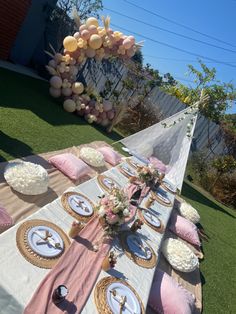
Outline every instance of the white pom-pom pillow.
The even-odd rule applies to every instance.
[[[200,220],[200,216],[195,208],[194,208],[189,204],[186,202],[181,202],[179,206],[179,211],[181,215],[182,216],[187,219],[189,220],[195,224],[199,222]]]
[[[102,167],[106,164],[105,163],[104,157],[102,153],[90,147],[82,147],[80,151],[79,156],[83,161],[90,165],[94,167]]]
[[[162,252],[165,257],[172,267],[177,270],[183,272],[191,272],[195,270],[198,266],[199,264],[198,259],[188,246],[181,241],[176,239],[171,238],[167,238],[164,242],[162,246]]]
[[[36,195],[44,193],[47,191],[48,187],[49,180],[47,171],[41,166],[30,162],[18,161],[16,162],[12,162],[7,165],[5,169],[4,176],[8,184],[16,191],[26,195]]]

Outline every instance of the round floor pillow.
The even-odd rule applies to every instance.
[[[18,161],[16,162],[10,162],[5,168],[4,175],[5,179],[12,189],[20,193],[27,195],[37,195],[47,192],[49,180],[47,171],[41,166],[30,162]]]
[[[186,202],[181,202],[179,206],[179,211],[181,215],[182,216],[187,219],[196,224],[200,221],[200,216],[196,209]]]
[[[196,256],[188,246],[181,241],[176,239],[171,238],[167,238],[164,242],[162,246],[162,252],[165,257],[172,267],[176,270],[183,272],[191,272],[195,270],[198,266],[199,264],[198,259]]]
[[[102,153],[90,147],[82,147],[80,151],[79,156],[83,161],[90,165],[94,167],[102,167],[106,164],[105,163],[104,157]]]

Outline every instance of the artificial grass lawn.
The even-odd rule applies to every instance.
[[[102,140],[112,143],[120,138],[117,133],[107,134],[100,129],[93,126],[89,125],[81,119],[71,114],[65,112],[59,104],[48,95],[48,83],[46,82],[34,79],[6,70],[0,69],[0,161],[13,159],[12,158],[56,150],[97,140]],[[235,221],[236,213],[208,197],[201,192],[188,182],[185,181],[182,193],[184,198],[197,208],[201,216],[201,222],[207,234],[211,237],[208,244],[206,241],[203,246],[205,258],[201,265],[201,270],[203,277],[203,299],[204,313],[215,314],[236,313],[236,246],[235,242],[236,220]]]
[[[116,132],[108,134],[101,129],[90,125],[80,118],[64,111],[60,102],[50,97],[48,90],[49,86],[47,82],[35,79],[0,68],[0,161],[12,159],[18,157],[61,149],[72,146],[97,140],[103,140],[111,143],[121,138]]]
[[[236,231],[236,211],[235,211],[224,206],[206,194],[199,188],[186,181],[183,186],[182,196],[199,211],[201,218],[201,223],[205,231],[210,237],[209,242],[203,241],[204,260],[200,264],[200,268],[202,276],[203,292],[203,312],[208,314],[231,314],[236,313],[236,243],[235,239]]]

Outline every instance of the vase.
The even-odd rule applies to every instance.
[[[105,229],[106,226],[107,228],[107,223],[105,218],[103,217],[99,217],[99,222],[103,229]]]
[[[73,222],[70,230],[69,231],[69,235],[71,238],[75,238],[83,228],[83,227],[82,223],[78,222]]]

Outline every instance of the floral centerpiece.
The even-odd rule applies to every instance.
[[[101,224],[102,224],[107,235],[115,235],[119,230],[121,225],[125,222],[125,218],[129,216],[130,215],[129,206],[129,202],[127,197],[125,193],[121,190],[117,188],[113,188],[110,194],[102,198],[99,205],[98,206],[98,216],[99,214]]]
[[[155,185],[156,182],[159,178],[159,174],[158,170],[151,165],[147,165],[149,166],[144,166],[140,167],[140,165],[137,169],[138,175],[138,179],[142,182],[147,184],[148,185]]]

